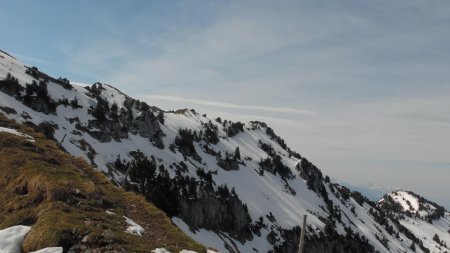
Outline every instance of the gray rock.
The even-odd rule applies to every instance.
[[[252,238],[252,235],[249,229],[249,227],[251,220],[247,210],[244,206],[240,199],[236,197],[232,197],[226,200],[221,199],[201,188],[198,192],[198,197],[194,200],[189,200],[187,199],[181,200],[180,208],[181,216],[187,224],[194,228],[204,228],[212,230],[219,230],[230,233],[230,235],[243,242]]]

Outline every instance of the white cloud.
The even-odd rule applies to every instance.
[[[276,107],[250,105],[248,105],[219,102],[204,100],[190,99],[179,97],[172,96],[154,95],[149,95],[145,97],[151,100],[162,100],[180,102],[191,104],[207,106],[222,108],[232,109],[236,109],[253,110],[267,112],[283,113],[300,114],[305,114],[309,115],[316,114],[312,111],[301,109],[294,108]]]

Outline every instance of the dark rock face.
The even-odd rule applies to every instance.
[[[146,138],[150,138],[150,139],[154,138],[158,130],[159,132],[160,130],[159,121],[151,111],[143,111],[141,115],[139,116],[134,120],[132,126],[134,127],[131,129],[138,131],[139,135]]]
[[[158,144],[157,147],[164,148],[162,140],[161,141],[162,133],[158,120],[151,111],[143,111],[140,116],[133,119],[127,116],[125,112],[115,119],[90,120],[87,128],[82,130],[89,132],[90,135],[101,142],[108,142],[113,139],[118,142],[122,139],[128,138],[129,132],[138,134],[142,137],[147,138]],[[98,129],[94,131],[88,129]]]
[[[226,185],[219,185],[216,190],[213,186],[212,176],[210,172],[205,172],[201,169],[197,170],[198,179],[187,176],[182,176],[171,178],[167,170],[162,165],[158,166],[153,157],[149,160],[141,151],[134,151],[131,155],[134,157],[132,161],[123,163],[120,159],[116,160],[115,165],[116,169],[120,170],[127,169],[129,172],[129,179],[134,183],[130,184],[125,183],[125,189],[136,191],[142,194],[170,216],[176,216],[182,218],[192,229],[203,228],[219,232],[225,232],[234,238],[242,242],[247,240],[251,240],[253,235],[250,229],[251,219],[247,207],[239,198],[233,189],[230,191]],[[176,166],[180,173],[186,165],[182,162]]]
[[[182,199],[180,205],[180,217],[189,225],[194,228],[203,228],[211,230],[222,231],[230,233],[229,234],[242,242],[252,239],[252,234],[249,229],[249,227],[251,220],[246,207],[237,197],[232,197],[228,199],[221,199],[214,195],[203,189],[199,189],[197,199],[193,200],[187,199]]]
[[[101,142],[108,142],[114,139],[118,141],[120,141],[120,140],[119,136],[123,136],[128,137],[127,133],[122,133],[120,130],[120,123],[116,121],[116,122],[108,120],[101,121],[95,120],[90,120],[87,129],[90,135]],[[98,129],[94,131],[93,131],[89,129]]]
[[[340,239],[322,240],[306,241],[304,253],[370,253],[374,252],[374,248],[369,245],[363,244],[353,240],[338,238]],[[290,252],[295,252],[294,250]]]
[[[304,253],[370,253],[374,252],[373,246],[369,244],[367,240],[362,239],[358,236],[343,236],[335,234],[331,235],[323,235],[320,238],[316,236],[313,237],[305,236],[305,240]],[[297,227],[290,230],[283,230],[280,236],[284,239],[283,243],[275,248],[275,252],[280,253],[297,253],[299,244],[300,234],[300,229]]]

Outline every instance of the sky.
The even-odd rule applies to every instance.
[[[411,190],[450,208],[450,90],[450,1],[401,0],[283,1],[149,1],[101,0],[97,1],[18,0],[1,2],[0,19],[1,49],[53,76],[89,84],[99,81],[113,85],[129,95],[164,109],[194,108],[199,112],[228,119],[244,121],[257,120],[266,122],[295,150],[307,158],[335,180],[363,191],[374,197],[393,189]]]

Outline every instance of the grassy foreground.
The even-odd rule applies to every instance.
[[[27,235],[23,244],[23,250],[27,252],[51,246],[62,246],[66,251],[75,244],[82,245],[84,249],[96,249],[113,250],[121,252],[149,252],[158,247],[163,247],[173,252],[178,252],[183,249],[194,250],[198,252],[206,252],[205,248],[191,239],[175,226],[165,214],[142,197],[130,192],[126,192],[110,183],[106,176],[96,171],[81,158],[75,158],[62,151],[52,142],[45,139],[43,134],[34,131],[30,128],[7,119],[4,115],[0,114],[0,126],[16,129],[35,138],[34,143],[16,135],[0,132],[0,230],[15,225],[25,225],[32,226],[31,232]],[[142,237],[124,232],[127,226],[122,215],[129,217],[144,228],[145,232]],[[107,214],[106,210],[112,211],[117,214]]]

